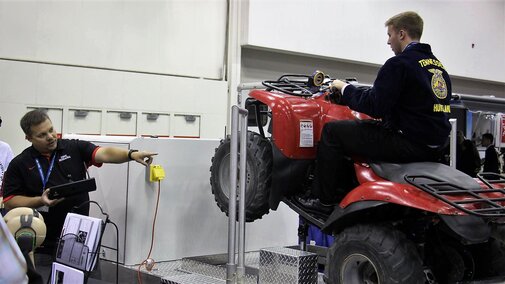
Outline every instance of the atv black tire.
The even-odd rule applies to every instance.
[[[414,244],[406,238],[404,234],[389,226],[373,225],[356,225],[345,229],[337,235],[335,240],[328,252],[326,275],[330,284],[365,283],[379,283],[383,284],[398,283],[425,283],[426,279],[423,269],[423,264]]]
[[[272,160],[272,149],[269,140],[256,133],[249,131],[247,137],[247,155],[246,178],[245,205],[245,218],[248,223],[258,219],[269,212],[269,203],[268,203],[271,184]],[[221,211],[228,215],[228,210],[230,182],[229,174],[230,170],[230,145],[231,139],[228,137],[221,141],[219,146],[215,152],[210,170],[211,174],[210,180],[213,194],[216,202]]]
[[[474,258],[475,266],[475,278],[478,279],[493,278],[491,277],[505,276],[505,244],[501,241],[497,240],[491,237],[488,242],[474,246],[472,250],[472,254]]]

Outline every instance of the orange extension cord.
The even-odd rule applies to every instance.
[[[152,226],[152,235],[150,247],[148,255],[146,259],[142,261],[142,262],[138,267],[137,275],[138,277],[138,284],[142,284],[141,273],[141,268],[142,266],[146,266],[146,270],[149,270],[146,265],[148,260],[149,260],[152,252],[154,242],[155,228],[156,221],[158,210],[159,201],[160,197],[161,181],[158,181],[158,191],[156,204]]]

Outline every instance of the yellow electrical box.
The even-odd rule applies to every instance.
[[[150,182],[154,182],[162,180],[165,178],[165,174],[164,170],[161,165],[150,165],[150,173],[149,178]]]

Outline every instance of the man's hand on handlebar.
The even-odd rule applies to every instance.
[[[337,79],[330,83],[329,87],[329,91],[330,93],[328,97],[331,102],[336,104],[340,104],[342,95],[341,91],[342,89],[347,83],[344,82],[340,80]]]
[[[349,84],[345,82],[337,79],[333,81],[330,85],[330,89],[334,89],[335,87],[340,93],[342,89],[345,85]]]

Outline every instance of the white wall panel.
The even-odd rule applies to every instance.
[[[112,72],[104,70],[90,69],[80,69],[80,72],[76,75],[80,77],[83,83],[80,91],[81,97],[80,104],[98,108],[105,107],[112,107],[121,108],[123,107],[124,95],[122,91],[123,86],[123,82],[129,78],[124,79],[127,73],[121,72]],[[50,67],[45,65],[41,68],[58,68],[69,69],[65,67],[56,66]],[[135,74],[131,73],[129,77],[135,77]],[[52,78],[55,80],[58,78]]]
[[[124,112],[112,111],[107,111],[106,118],[105,129],[106,127],[106,135],[129,136],[136,136],[137,132],[136,133],[137,127],[137,113]],[[127,117],[123,117],[122,114],[127,115]]]
[[[222,138],[226,124],[227,102],[227,82],[223,81],[127,72],[111,71],[87,68],[80,68],[65,66],[0,60],[0,114],[4,121],[3,125],[0,129],[0,139],[9,143],[13,149],[15,153],[20,153],[28,144],[24,140],[24,136],[19,126],[19,121],[26,111],[28,106],[39,106],[64,109],[94,109],[103,111],[158,112],[170,114],[196,114],[200,116],[201,129],[199,137],[204,138]],[[94,125],[94,129],[99,126],[102,134],[106,134],[108,129],[113,129],[114,125],[105,126],[106,120],[100,126]],[[63,131],[72,131],[67,117],[63,123]],[[142,135],[142,124],[135,126],[140,130],[133,135]]]
[[[288,51],[374,64],[382,64],[393,55],[387,43],[387,36],[384,22],[390,17],[400,12],[411,10],[418,12],[425,21],[422,41],[431,44],[435,54],[444,64],[451,75],[494,81],[505,82],[505,1],[488,0],[478,1],[456,1],[452,0],[432,1],[412,0],[408,1],[390,0],[372,1],[340,0],[336,1],[322,0],[249,0],[249,6],[246,12],[247,23],[244,44],[258,47]]]
[[[172,119],[172,135],[175,137],[200,138],[200,116],[196,115],[189,115],[175,114]]]
[[[20,64],[18,62],[6,61],[0,61],[0,99],[1,105],[9,103],[33,103],[36,101],[38,92],[37,88],[39,79],[39,69],[37,64],[32,64],[28,63]]]
[[[66,132],[76,134],[97,135],[101,135],[102,111],[94,110],[69,109],[68,113],[67,122],[67,128]],[[78,115],[80,114],[86,114],[84,115]]]
[[[80,69],[55,66],[57,68],[50,68],[53,66],[37,67],[38,71],[35,75],[35,78],[31,79],[27,78],[25,74],[20,73],[19,76],[24,77],[37,87],[35,91],[36,97],[35,103],[40,104],[52,104],[56,103],[64,105],[63,102],[67,105],[80,105],[82,101],[82,96],[85,89],[82,79],[80,75],[81,71]]]
[[[119,81],[120,83],[115,90],[121,95],[120,107],[128,109],[134,109],[141,105],[147,109],[160,109],[160,96],[162,95],[160,87],[160,80],[166,79],[158,76],[143,74],[127,73],[123,73]]]
[[[170,136],[170,115],[161,113],[142,113],[139,123],[141,124],[140,129],[140,135],[145,136],[151,136],[166,137]],[[156,119],[151,118],[155,115]]]
[[[216,79],[221,78],[224,59],[226,31],[226,0],[187,0],[113,1],[42,0],[38,1],[22,1],[0,0],[0,38],[7,39],[0,46],[0,57],[49,62],[181,75]]]

